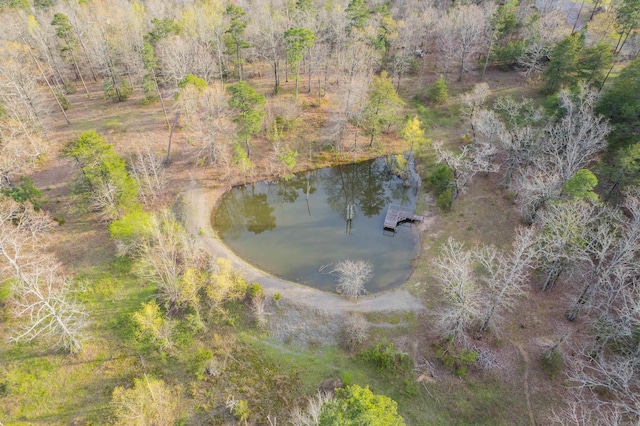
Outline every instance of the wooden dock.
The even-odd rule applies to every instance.
[[[414,210],[408,210],[407,208],[391,204],[388,209],[384,222],[384,230],[387,230],[395,232],[398,226],[404,222],[408,222],[423,221],[423,216],[414,214]]]

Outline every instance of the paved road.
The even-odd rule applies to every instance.
[[[560,9],[564,11],[568,24],[572,26],[576,23],[576,19],[578,19],[576,26],[576,31],[584,27],[585,23],[583,19],[579,18],[579,14],[582,4],[581,2],[577,2],[558,0],[536,0],[535,5],[536,8],[541,11],[550,11],[556,9]],[[583,12],[590,9],[591,6],[584,4]]]

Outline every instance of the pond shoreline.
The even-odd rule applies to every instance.
[[[426,309],[418,298],[412,295],[403,287],[363,296],[355,300],[350,300],[336,294],[319,290],[273,276],[257,268],[240,258],[234,253],[216,236],[210,226],[210,214],[226,190],[222,188],[210,189],[202,187],[197,181],[193,180],[184,190],[177,204],[180,218],[188,232],[195,236],[209,254],[215,257],[222,257],[229,258],[244,277],[251,282],[258,282],[263,288],[267,295],[272,296],[279,292],[283,299],[311,307],[325,312],[338,314],[350,312],[376,312],[409,311],[418,312]]]

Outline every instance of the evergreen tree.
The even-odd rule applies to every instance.
[[[295,69],[295,83],[296,81],[294,99],[298,99],[299,79],[299,72],[300,64],[305,52],[313,46],[316,36],[312,30],[305,28],[291,28],[284,33],[284,35],[287,47],[286,47],[289,64]]]
[[[428,92],[429,98],[438,104],[443,104],[447,102],[449,98],[448,87],[446,82],[442,74],[430,88]]]
[[[372,146],[375,137],[380,134],[383,129],[394,123],[398,114],[399,109],[404,103],[397,93],[391,79],[384,70],[380,76],[374,76],[371,84],[369,88],[368,102],[365,109],[364,118],[364,123],[365,133],[370,135],[370,146]]]
[[[580,55],[584,46],[584,41],[582,33],[573,33],[556,44],[553,48],[550,54],[550,61],[548,67],[543,75],[543,90],[549,94],[554,93],[568,82],[575,82],[578,71]]]
[[[257,93],[253,87],[243,81],[240,81],[227,87],[232,97],[229,99],[229,105],[238,110],[238,114],[234,121],[239,127],[238,136],[245,141],[247,152],[247,156],[250,157],[250,149],[249,138],[260,131],[266,114],[264,109],[266,102],[264,95]]]
[[[236,67],[239,79],[243,81],[243,71],[240,50],[249,46],[247,42],[241,39],[248,24],[248,19],[246,16],[246,12],[241,7],[231,4],[226,8],[225,13],[230,19],[229,27],[226,33],[228,37],[226,41],[230,53],[236,57]]]

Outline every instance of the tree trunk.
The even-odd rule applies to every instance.
[[[309,58],[308,75],[308,93],[311,93],[311,85],[312,73],[311,62],[312,64],[311,58]]]
[[[575,33],[576,27],[585,2],[585,0],[582,0],[582,2],[573,26],[571,35],[572,34]]]
[[[600,86],[599,91],[600,92],[601,92],[606,82],[610,75],[610,74],[614,67],[615,63],[616,62],[614,62],[608,71]]]
[[[170,132],[167,150],[167,154],[165,160],[165,164],[168,164],[170,159],[170,152],[172,140],[172,137],[178,122],[181,115],[181,112],[176,113],[176,114],[170,130]]]
[[[483,79],[484,81],[486,72],[488,65],[488,63],[492,49],[492,48],[495,36],[496,38],[497,28],[493,33],[490,39],[490,42],[487,54],[485,61],[481,78],[482,81]]]
[[[68,117],[58,97],[45,74],[41,66],[36,57],[35,57],[32,52],[30,48],[29,51],[32,58],[36,64],[41,74],[53,96],[60,110],[64,117],[67,124],[70,124]]]
[[[458,81],[462,81],[462,79],[464,68],[465,62],[464,58],[466,53],[466,49],[463,49],[461,59],[461,63],[459,72],[459,76]]]
[[[602,0],[596,0],[592,10],[592,12],[590,16],[589,20],[592,21],[596,11],[600,4]]]
[[[567,314],[566,317],[569,321],[573,322],[582,308],[588,301],[594,284],[588,281],[578,299],[574,304]]]
[[[84,46],[83,38],[81,37],[77,37],[77,40],[78,39],[86,61],[89,66],[92,77],[95,82],[99,81],[98,80],[98,79],[92,65],[88,55],[87,52],[85,44]]]
[[[563,270],[563,266],[562,266],[560,261],[557,260],[552,263],[546,275],[545,280],[542,287],[542,291],[547,291],[551,289],[555,284],[559,278]]]
[[[160,102],[161,104],[165,119],[165,123],[170,130],[169,118],[168,120],[168,115],[162,95],[161,91],[160,91],[156,75],[155,76],[155,71],[156,70],[152,69],[152,75],[154,80],[154,84],[159,97]]]
[[[279,90],[279,84],[278,67],[278,63],[277,59],[273,61],[274,81],[274,94],[278,94]]]
[[[88,98],[90,99],[90,95],[86,85],[83,77],[76,60],[75,55],[71,49],[71,54],[73,63],[75,68],[84,88]]]

